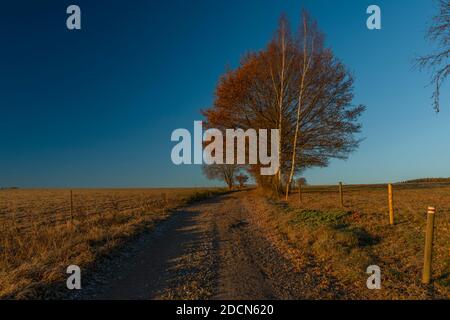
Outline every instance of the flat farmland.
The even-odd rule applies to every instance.
[[[70,190],[60,189],[36,189],[24,190],[20,189],[0,190],[0,298],[20,298],[55,297],[58,293],[65,275],[65,269],[68,265],[91,266],[100,258],[109,254],[128,239],[141,232],[152,229],[155,223],[168,217],[173,209],[218,192],[218,189],[193,188],[167,189],[72,189],[73,210],[71,215],[71,201]]]
[[[20,228],[37,223],[51,223],[67,221],[70,217],[71,208],[70,191],[72,191],[73,207],[73,215],[75,219],[91,215],[115,212],[138,212],[149,209],[156,209],[173,208],[194,195],[209,190],[205,188],[163,188],[159,189],[42,189],[18,189],[0,190],[0,222],[7,224],[15,223]],[[162,200],[165,196],[166,201]]]

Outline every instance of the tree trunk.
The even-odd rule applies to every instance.
[[[285,200],[288,200],[289,192],[290,185],[292,181],[294,175],[296,162],[296,158],[297,144],[299,132],[301,109],[305,84],[306,73],[307,73],[309,68],[313,52],[313,50],[307,60],[307,34],[308,34],[306,17],[303,16],[304,39],[303,46],[303,69],[300,86],[299,93],[299,97],[297,109],[296,120],[296,125],[294,137],[293,148],[291,163],[291,168],[288,180],[286,186],[286,191]],[[312,49],[314,44],[314,39],[312,43]]]
[[[283,21],[282,26],[282,31],[281,29],[282,35],[281,44],[282,50],[280,80],[280,85],[278,101],[278,124],[279,136],[282,137],[282,133],[283,127],[282,128],[283,110],[284,95],[285,79],[286,57],[286,26]],[[282,189],[282,170],[280,165],[278,170],[277,177],[277,182],[276,191],[278,195]],[[279,163],[282,164],[282,151],[281,144],[282,146],[281,140],[278,146],[278,153]]]

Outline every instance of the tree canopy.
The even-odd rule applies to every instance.
[[[273,38],[263,50],[246,54],[236,69],[229,70],[220,78],[215,93],[214,105],[203,112],[210,127],[252,129],[279,129],[280,137],[279,157],[280,161],[280,171],[276,177],[263,177],[258,174],[257,165],[248,166],[249,172],[253,174],[257,183],[280,190],[281,185],[289,185],[294,175],[309,167],[318,166],[326,166],[331,158],[345,159],[358,146],[360,141],[355,134],[360,132],[361,126],[357,119],[366,108],[362,105],[353,105],[353,76],[331,50],[324,45],[324,36],[319,30],[316,22],[311,19],[307,13],[303,12],[298,34],[293,34],[285,17],[280,17],[278,29]]]

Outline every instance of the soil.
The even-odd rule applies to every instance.
[[[311,257],[305,256],[295,261],[288,251],[275,245],[274,239],[278,236],[274,231],[264,227],[264,223],[244,205],[246,192],[236,192],[217,197],[194,204],[174,213],[166,220],[162,222],[151,232],[141,235],[114,257],[104,261],[100,267],[89,275],[82,274],[82,290],[71,292],[71,299],[300,299],[349,298],[339,281],[321,271],[320,264]]]

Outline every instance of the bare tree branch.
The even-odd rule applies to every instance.
[[[433,85],[434,89],[432,96],[434,109],[438,113],[440,109],[440,89],[443,83],[447,78],[450,66],[449,62],[450,52],[450,0],[438,0],[439,13],[432,19],[432,24],[429,28],[426,37],[431,41],[436,43],[438,47],[433,53],[420,57],[416,61],[416,65],[420,70],[428,69],[432,72],[431,83],[429,84]]]

